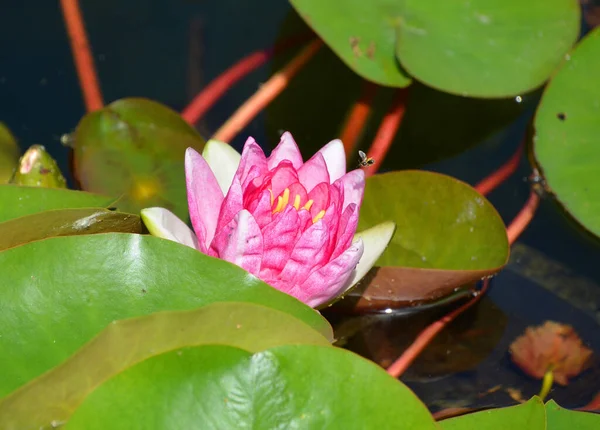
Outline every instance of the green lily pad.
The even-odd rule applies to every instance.
[[[359,231],[386,220],[395,221],[397,228],[389,246],[375,265],[382,267],[370,282],[371,287],[392,290],[399,302],[414,301],[431,301],[447,296],[460,286],[497,272],[506,264],[509,254],[509,246],[504,223],[492,205],[472,187],[452,177],[430,172],[409,170],[376,175],[367,179],[365,193],[359,221]]]
[[[563,60],[564,56],[576,41],[580,30],[580,3],[575,0],[476,0],[465,2],[428,2],[420,0],[406,0],[396,3],[397,35],[397,55],[400,62],[412,76],[430,86],[448,92],[465,96],[482,97],[502,97],[521,94],[542,85]]]
[[[168,208],[181,218],[186,219],[188,215],[184,168],[184,156],[186,148],[192,147],[201,152],[205,142],[197,132],[174,111],[158,103],[146,99],[130,98],[114,102],[102,109],[86,115],[77,126],[74,144],[74,174],[83,189],[112,196],[119,198],[119,207],[128,212],[138,213],[142,208],[157,206]]]
[[[0,184],[5,184],[10,180],[18,164],[20,153],[20,148],[15,138],[5,124],[0,122]]]
[[[375,428],[437,429],[436,424],[427,409],[409,389],[373,363],[343,349],[309,345],[287,345],[277,347],[252,355],[230,347],[210,347],[188,348],[151,358],[109,380],[89,396],[67,424],[66,429],[102,429],[107,427],[124,429],[205,428],[240,429],[244,428],[265,429],[294,428],[317,429]]]
[[[36,429],[50,426],[52,421],[65,422],[85,397],[104,381],[129,367],[150,357],[187,346],[218,344],[234,346],[251,352],[255,352],[283,344],[305,343],[321,345],[330,345],[328,340],[319,333],[301,321],[285,313],[263,306],[247,303],[224,302],[216,303],[191,311],[161,312],[138,318],[113,322],[99,335],[64,362],[47,373],[0,401],[0,428]]]
[[[30,242],[52,237],[113,232],[132,233],[142,233],[142,225],[140,217],[136,215],[123,213],[97,208],[86,208],[82,209],[64,209],[47,211],[14,219],[0,223],[0,251]]]
[[[570,429],[585,430],[595,430],[600,428],[600,415],[595,413],[568,410],[560,407],[554,400],[551,400],[546,403],[547,426],[547,430],[562,430],[572,428]]]
[[[402,2],[391,2],[387,0],[382,0],[365,2],[358,0],[345,0],[342,5],[338,2],[315,0],[291,0],[291,4],[305,21],[344,62],[351,69],[366,79],[385,86],[406,87],[411,83],[411,79],[401,67],[395,57],[395,47],[399,14],[402,8]]]
[[[515,406],[487,410],[468,414],[457,417],[444,420],[438,423],[442,430],[469,430],[473,429],[490,430],[522,429],[533,430],[546,430],[546,419],[544,405],[540,398],[536,396],[525,403]]]
[[[540,167],[547,185],[555,195],[559,203],[584,227],[596,236],[600,236],[600,183],[598,179],[598,167],[600,163],[600,83],[596,71],[600,69],[600,28],[596,28],[582,40],[549,84],[543,96],[535,118],[535,133],[533,154]]]
[[[67,188],[66,180],[56,162],[42,145],[32,145],[19,160],[19,164],[10,182],[17,185],[32,186],[50,188]]]
[[[0,185],[0,222],[45,211],[60,209],[81,208],[89,208],[93,207],[106,208],[110,206],[114,203],[114,199],[106,196],[84,192],[62,189],[48,189],[44,188],[12,185]]]
[[[0,302],[3,310],[0,314],[0,326],[3,330],[0,340],[0,369],[4,369],[0,382],[0,398],[62,362],[114,320],[140,316],[163,310],[189,310],[214,302],[230,300],[262,304],[292,314],[331,339],[331,328],[325,319],[312,309],[293,298],[269,286],[235,265],[203,254],[181,244],[150,236],[119,233],[51,238],[9,249],[0,253]]]

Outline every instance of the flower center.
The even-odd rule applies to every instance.
[[[272,191],[270,189],[271,195],[272,214],[275,214],[282,211],[286,206],[290,204],[290,191],[287,187],[275,201]],[[298,194],[296,194],[293,199],[293,204],[291,204],[296,210],[304,209],[308,211],[310,210],[314,202],[313,200],[309,200],[301,206],[302,202],[301,203],[302,197]],[[325,214],[325,210],[321,210],[312,220],[313,223],[315,223],[322,218]]]

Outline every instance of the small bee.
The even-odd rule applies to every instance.
[[[367,167],[373,164],[375,160],[373,158],[369,157],[367,157],[365,153],[363,151],[359,150],[358,153],[361,160],[360,161],[358,167]]]

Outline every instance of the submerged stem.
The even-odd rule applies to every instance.
[[[319,38],[312,42],[295,57],[280,71],[276,73],[265,83],[260,87],[258,91],[245,102],[217,131],[212,138],[220,141],[229,142],[261,111],[276,97],[285,89],[290,81],[315,54],[321,47],[323,43]]]
[[[548,369],[544,375],[541,389],[539,395],[538,395],[541,399],[543,401],[549,393],[551,388],[552,387],[554,378],[552,369]]]
[[[373,99],[377,90],[377,86],[371,82],[364,80],[361,95],[351,108],[343,130],[341,134],[341,138],[347,158],[350,159],[356,148],[356,144],[362,132],[371,112]]]
[[[86,108],[88,112],[94,111],[102,108],[104,104],[89,42],[87,36],[84,23],[79,5],[78,0],[60,0],[61,7],[70,41],[75,64]]]

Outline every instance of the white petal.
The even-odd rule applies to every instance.
[[[364,252],[348,284],[347,290],[359,282],[370,270],[385,250],[394,234],[396,226],[394,222],[387,221],[355,234],[353,241],[360,239],[364,242]]]
[[[167,209],[159,207],[141,209],[141,217],[149,232],[154,236],[166,239],[180,243],[198,250],[198,241],[193,231],[180,219],[173,213]]]
[[[338,139],[334,139],[318,151],[321,153],[324,158],[327,165],[331,183],[342,177],[346,172],[346,159],[344,147],[342,141]]]
[[[221,189],[225,196],[233,180],[234,175],[240,162],[241,155],[227,143],[211,139],[206,144],[203,150],[202,155],[209,165],[214,174]]]

